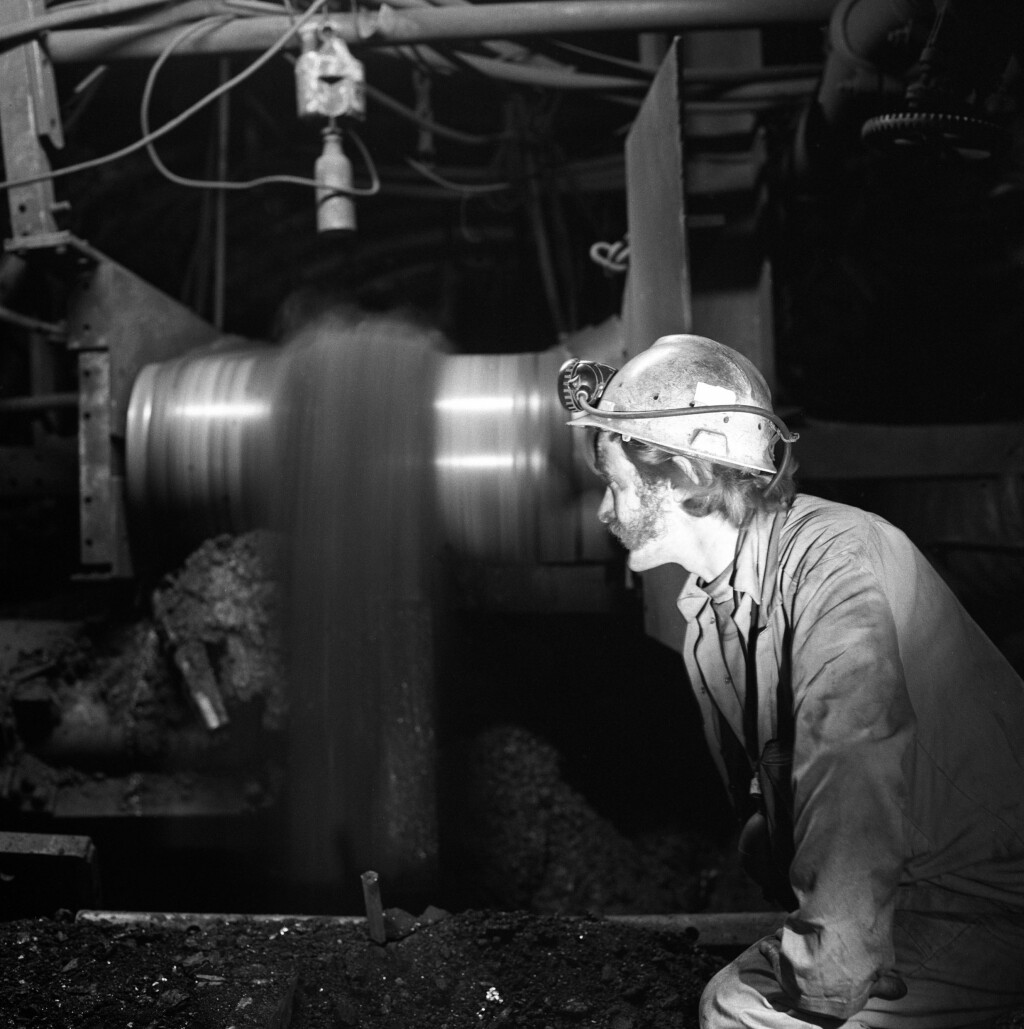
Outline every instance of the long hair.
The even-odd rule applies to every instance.
[[[634,439],[620,439],[623,451],[645,481],[667,480],[684,489],[686,496],[681,502],[683,509],[697,517],[720,514],[737,527],[743,527],[756,514],[788,509],[796,493],[794,478],[796,464],[792,459],[776,484],[769,491],[770,478],[764,474],[724,465],[702,458],[685,455],[693,470],[693,479],[671,461],[676,455],[652,444]]]

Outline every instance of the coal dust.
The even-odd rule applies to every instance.
[[[345,313],[322,316],[288,341],[277,406],[276,480],[269,485],[285,542],[284,588],[291,697],[286,839],[287,862],[297,891],[343,903],[337,887],[371,866],[399,893],[418,894],[430,888],[437,862],[434,696],[436,512],[433,470],[433,405],[440,339],[403,319]]]

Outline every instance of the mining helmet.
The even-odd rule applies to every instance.
[[[650,348],[629,360],[621,369],[579,359],[568,360],[558,372],[561,404],[575,414],[569,426],[598,428],[657,446],[671,453],[706,459],[717,464],[777,475],[773,452],[775,441],[783,439],[788,464],[789,446],[797,437],[772,410],[769,387],[756,367],[745,356],[711,339],[693,335],[679,334],[660,337]]]

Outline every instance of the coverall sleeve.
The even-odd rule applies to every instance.
[[[855,551],[828,556],[803,573],[795,591],[791,615],[793,709],[795,724],[793,779],[795,857],[791,867],[791,882],[800,905],[783,928],[780,951],[781,984],[799,1009],[846,1019],[863,1007],[878,975],[893,968],[892,918],[903,861],[903,816],[907,792],[905,760],[913,738],[914,718],[905,683],[893,614],[868,560]]]

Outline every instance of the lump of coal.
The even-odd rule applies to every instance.
[[[258,698],[262,704],[264,729],[280,729],[286,712],[284,663],[280,638],[279,589],[276,574],[276,541],[270,532],[253,532],[238,536],[221,535],[205,542],[188,558],[180,571],[168,577],[153,595],[153,616],[169,644],[176,664],[194,697],[206,697],[215,707],[219,699],[224,705],[223,716],[234,706],[247,704]]]

